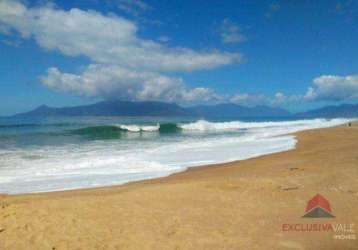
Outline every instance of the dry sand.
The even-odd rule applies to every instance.
[[[298,140],[297,149],[290,151],[238,162],[198,168],[164,178],[108,188],[104,188],[14,196],[0,196],[0,249],[143,249],[313,249],[358,249],[358,124],[351,127],[344,126],[333,128],[314,130],[297,133]],[[334,232],[283,232],[281,226],[285,223],[332,223],[355,223],[356,240],[347,240],[333,239]],[[304,214],[307,201],[318,192],[328,199],[332,208],[333,219],[313,219],[301,218]]]

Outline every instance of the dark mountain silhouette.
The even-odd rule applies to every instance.
[[[291,113],[286,110],[279,108],[274,108],[266,106],[247,107],[234,104],[230,103],[226,103],[224,104],[219,104],[210,106],[206,105],[195,106],[188,108],[192,113],[198,116],[209,117],[286,117],[291,116]]]
[[[176,104],[165,103],[159,102],[140,102],[118,101],[103,101],[94,104],[72,107],[55,108],[44,105],[41,106],[32,111],[15,115],[15,116],[20,117],[43,116],[173,116],[190,115],[189,111],[183,108]]]
[[[329,118],[342,117],[358,117],[358,104],[341,104],[343,105],[333,106],[328,106],[321,108],[308,111],[299,113],[296,114],[297,117],[312,118],[317,117]]]
[[[116,101],[104,101],[93,104],[73,107],[54,108],[43,105],[31,111],[14,115],[17,117],[51,116],[183,116],[206,117],[275,117],[290,116],[289,112],[283,109],[266,107],[267,106],[247,107],[234,104],[222,104],[207,106],[203,105],[190,107],[185,108],[173,103],[155,102],[148,101],[144,102]]]
[[[287,117],[308,118],[320,117],[324,118],[345,117],[358,117],[358,104],[348,104],[337,106],[329,106],[322,108],[294,114],[284,109],[265,106],[247,107],[230,103],[219,104],[215,105],[201,105],[189,107],[182,107],[174,103],[168,103],[151,101],[139,102],[123,101],[113,100],[111,101],[104,101],[89,105],[85,105],[72,107],[64,107],[60,108],[50,107],[43,105],[31,111],[14,115],[17,117],[25,117],[64,116],[178,116],[209,117],[252,118],[256,117],[279,118]]]

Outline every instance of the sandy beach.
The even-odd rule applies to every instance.
[[[355,224],[352,231],[342,233],[358,235],[358,145],[358,125],[353,123],[352,127],[344,126],[300,132],[296,134],[298,141],[296,149],[243,161],[204,167],[199,167],[167,177],[112,187],[26,195],[0,196],[0,249],[172,249],[349,249],[358,249],[358,239],[335,239],[333,235],[342,234],[332,231],[315,231],[285,230],[284,224]],[[321,194],[329,201],[334,218],[302,218],[308,201],[317,193]]]

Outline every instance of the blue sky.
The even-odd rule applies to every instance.
[[[358,101],[357,51],[358,37],[358,5],[356,1],[261,1],[180,1],[128,0],[20,1],[0,0],[0,115],[7,115],[32,109],[42,104],[53,106],[67,106],[91,103],[102,99],[151,100],[174,102],[184,104],[231,102],[247,106],[264,105],[284,107],[294,111],[307,109],[329,104],[353,103]]]

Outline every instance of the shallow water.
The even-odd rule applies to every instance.
[[[241,121],[231,119],[206,121],[180,117],[172,118],[150,117],[133,118],[129,117],[64,117],[60,118],[18,120],[14,118],[0,119],[0,193],[19,193],[40,192],[112,185],[138,180],[160,177],[184,170],[188,167],[245,159],[261,155],[288,150],[294,148],[296,141],[294,137],[285,134],[308,129],[328,127],[346,123],[347,119],[280,120],[264,119]]]

